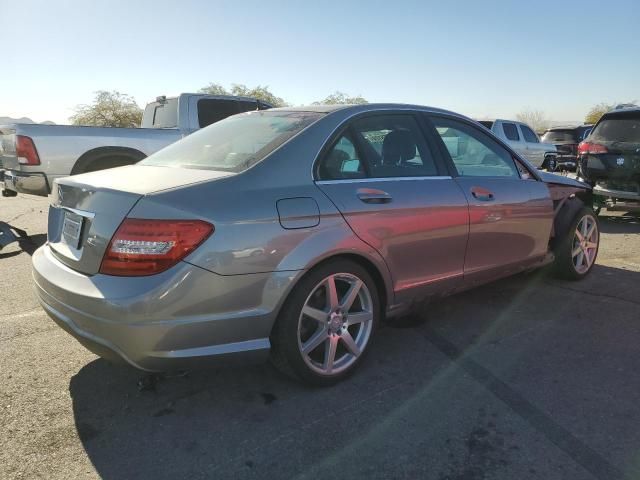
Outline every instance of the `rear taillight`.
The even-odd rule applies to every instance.
[[[20,164],[31,165],[40,165],[40,160],[36,149],[32,139],[29,137],[21,135],[16,135],[16,155]]]
[[[208,237],[214,232],[214,226],[201,220],[160,220],[127,218],[121,224],[111,240],[103,258],[99,273],[122,276],[142,276],[155,274],[166,270],[174,265],[193,251]]]
[[[582,141],[578,146],[578,155],[595,154],[599,154],[608,153],[608,149],[604,146],[599,144],[585,141]]]

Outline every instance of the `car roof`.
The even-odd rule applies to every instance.
[[[391,110],[411,110],[422,111],[432,113],[444,113],[457,116],[463,116],[454,112],[434,107],[410,104],[392,103],[368,103],[366,104],[351,104],[329,105],[314,105],[291,107],[282,107],[269,109],[272,111],[310,112],[329,113],[343,111],[349,113],[361,113],[370,111]]]

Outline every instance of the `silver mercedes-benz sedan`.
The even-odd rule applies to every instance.
[[[43,309],[60,325],[94,353],[149,371],[184,369],[202,365],[266,360],[269,356],[280,369],[304,381],[326,386],[353,372],[368,350],[378,322],[405,314],[427,297],[449,294],[525,270],[553,263],[557,273],[576,280],[590,273],[599,245],[598,221],[591,209],[591,187],[564,177],[539,172],[478,123],[452,112],[417,106],[372,103],[368,105],[276,109],[239,114],[201,130],[134,165],[57,180],[49,213],[48,242],[33,255],[34,280]]]

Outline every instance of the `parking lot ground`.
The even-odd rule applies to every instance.
[[[348,381],[328,389],[308,389],[283,377],[268,364],[249,368],[190,372],[188,376],[166,378],[144,391],[138,389],[139,372],[111,365],[87,351],[52,322],[39,308],[31,286],[30,252],[45,241],[47,198],[0,198],[0,218],[30,232],[35,244],[14,245],[0,252],[0,478],[154,478],[419,478],[444,480],[507,479],[612,479],[640,477],[640,248],[640,218],[624,213],[605,213],[601,220],[602,242],[597,265],[588,279],[580,283],[559,281],[538,273],[522,275],[432,303],[420,313],[424,321],[408,328],[381,327],[363,367]]]

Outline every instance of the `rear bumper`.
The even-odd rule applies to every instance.
[[[144,371],[162,371],[210,366],[256,363],[267,360],[270,347],[269,337],[280,303],[297,275],[294,271],[228,276],[221,276],[183,262],[163,273],[148,277],[116,277],[104,275],[87,276],[70,269],[60,262],[46,244],[33,254],[33,273],[37,295],[45,311],[60,326],[87,348],[100,356],[116,362],[124,362]]]
[[[28,173],[11,170],[4,170],[4,189],[20,193],[43,196],[47,196],[50,192],[50,190],[47,179],[44,173],[37,172],[33,173]]]

